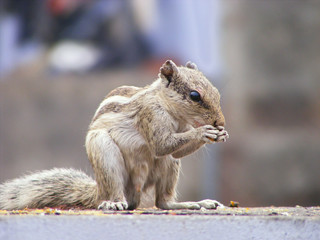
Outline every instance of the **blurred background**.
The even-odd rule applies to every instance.
[[[91,167],[85,153],[84,141],[88,125],[99,103],[110,90],[122,85],[144,86],[156,79],[160,67],[166,59],[172,59],[178,64],[184,65],[188,60],[195,62],[199,68],[221,91],[223,108],[230,137],[226,143],[210,146],[182,160],[182,172],[179,184],[179,200],[199,200],[203,198],[213,198],[227,204],[230,200],[239,201],[241,206],[300,205],[307,206],[320,205],[320,1],[288,1],[220,0],[186,1],[168,0],[2,0],[0,7],[0,182],[34,171],[56,167],[61,167],[81,169],[93,177]]]

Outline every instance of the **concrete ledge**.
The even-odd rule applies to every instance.
[[[172,211],[162,214],[141,214],[141,211],[136,213],[112,214],[109,212],[102,214],[96,210],[97,214],[80,215],[41,215],[4,215],[0,216],[0,239],[16,240],[55,239],[151,239],[252,239],[320,239],[320,214],[319,209],[314,209],[314,215],[309,216],[305,215],[298,216],[274,214],[270,215],[263,214],[259,215],[219,214],[222,210],[216,211],[204,211],[207,213],[211,212],[216,214],[206,214],[201,213],[197,214],[192,211],[187,214],[179,215]],[[228,211],[232,212],[237,210],[229,209]],[[275,209],[271,210],[275,213]]]

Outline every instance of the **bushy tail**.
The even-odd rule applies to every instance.
[[[97,194],[97,187],[95,181],[84,173],[80,171],[72,169],[56,169],[42,171],[6,182],[0,185],[0,209],[11,210],[17,209],[32,208],[54,207],[61,206],[78,206],[86,208],[96,208]]]

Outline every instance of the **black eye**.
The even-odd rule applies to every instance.
[[[191,91],[190,94],[191,101],[192,100],[194,101],[197,102],[201,101],[201,97],[199,92],[195,91]]]

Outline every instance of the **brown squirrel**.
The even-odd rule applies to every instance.
[[[176,202],[176,187],[180,169],[180,158],[193,153],[206,143],[210,143],[226,141],[228,134],[224,128],[225,120],[220,107],[220,96],[218,91],[197,68],[196,64],[188,62],[185,67],[177,67],[173,61],[167,60],[160,69],[159,78],[150,85],[143,88],[124,86],[115,89],[109,93],[99,106],[90,124],[86,139],[86,150],[95,174],[95,181],[81,171],[70,169],[55,169],[42,171],[3,183],[0,187],[0,209],[13,209],[55,207],[63,205],[71,207],[96,208],[106,210],[115,210],[134,209],[138,207],[142,193],[151,187],[155,187],[155,205],[162,209],[199,209],[203,207],[207,209],[214,209],[221,204],[214,200],[204,200],[197,202]]]

